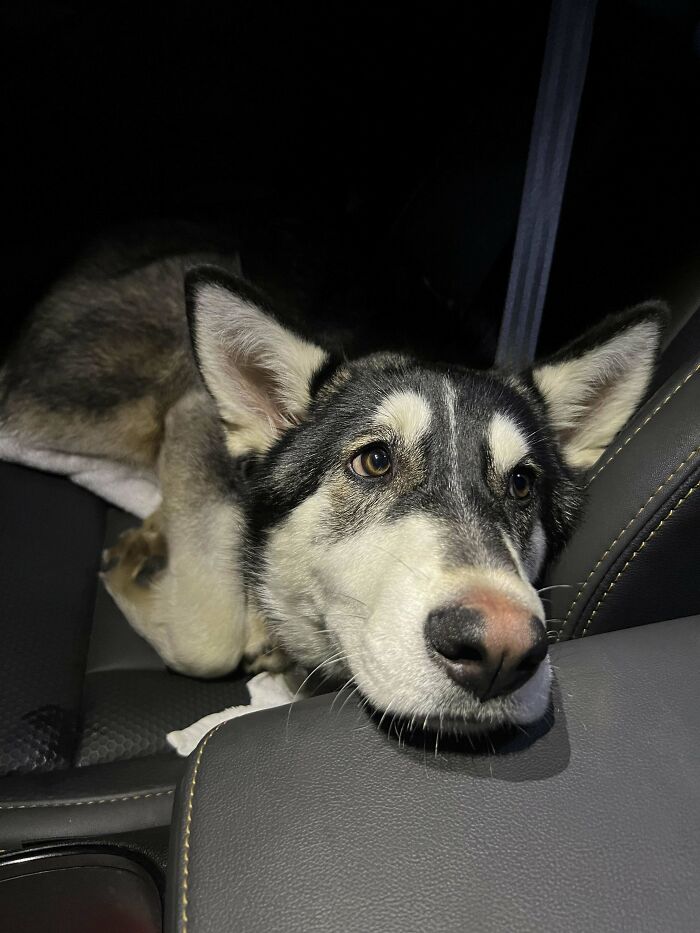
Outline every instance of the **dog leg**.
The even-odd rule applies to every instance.
[[[102,577],[106,587],[136,631],[149,641],[171,668],[188,675],[204,677],[222,676],[236,667],[244,657],[252,664],[256,654],[269,651],[261,620],[247,599],[239,565],[239,553],[242,518],[238,499],[225,488],[216,472],[221,463],[221,452],[213,449],[219,427],[209,399],[197,393],[179,400],[166,417],[165,439],[159,461],[159,476],[163,499],[161,507],[136,530],[126,532],[106,554]],[[282,661],[271,654],[262,667]]]
[[[139,599],[145,597],[145,591],[167,567],[167,544],[161,527],[160,508],[144,521],[140,528],[130,529],[121,534],[116,544],[103,552],[101,577],[110,592],[118,592],[131,601],[138,603]]]

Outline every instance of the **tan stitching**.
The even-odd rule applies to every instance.
[[[677,509],[700,487],[700,481],[697,482],[676,504],[644,540],[638,549],[633,553],[613,580],[612,580],[596,605],[580,637],[585,636],[600,606],[611,590],[635,558],[643,549],[648,542]]]
[[[677,466],[674,470],[655,490],[608,547],[581,585],[568,611],[558,635],[557,642],[561,640],[571,615],[588,583],[607,556],[634,522],[650,503],[664,488],[682,468],[700,452],[700,446],[694,449],[681,464]]]
[[[174,794],[174,789],[163,791],[143,794],[127,795],[109,798],[98,798],[80,801],[53,801],[24,804],[0,804],[0,810],[26,809],[41,808],[86,806],[98,804],[112,803],[135,800],[160,797]]]
[[[586,484],[587,488],[593,481],[606,467],[624,448],[652,419],[670,400],[700,369],[700,363],[698,363],[692,371],[687,374],[684,378],[625,440],[615,452],[604,462]]]
[[[188,795],[188,800],[184,839],[183,868],[183,874],[181,908],[182,933],[186,933],[188,924],[188,917],[187,913],[188,903],[189,853],[189,844],[191,828],[193,804],[195,788],[198,772],[204,751],[209,741],[224,723],[220,723],[209,733],[201,744],[196,759]]]

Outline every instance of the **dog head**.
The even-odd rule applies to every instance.
[[[548,707],[550,678],[543,605],[533,584],[545,563],[567,542],[582,502],[576,474],[592,464],[635,409],[648,386],[658,349],[664,311],[651,303],[612,320],[555,357],[524,373],[478,372],[454,366],[425,365],[404,356],[381,354],[343,363],[282,327],[265,309],[258,293],[207,268],[189,275],[187,289],[193,343],[202,376],[219,409],[233,457],[254,455],[247,507],[247,571],[261,609],[279,642],[305,667],[351,680],[376,708],[423,725],[469,731],[537,720]]]

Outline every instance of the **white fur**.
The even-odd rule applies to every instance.
[[[418,392],[411,390],[400,390],[392,393],[384,400],[375,413],[374,420],[379,425],[385,426],[402,438],[405,443],[410,446],[416,446],[429,430],[431,421],[431,410],[429,404]]]
[[[327,357],[324,351],[293,334],[240,296],[216,283],[204,283],[197,286],[195,342],[202,373],[227,425],[236,429],[229,439],[233,454],[240,454],[250,449],[263,450],[268,448],[283,429],[298,421],[306,411],[309,400],[309,380]]]
[[[464,497],[457,439],[456,394],[453,384],[446,378],[444,382],[444,393],[448,422],[448,438],[449,450],[448,473],[450,488],[456,502],[460,503],[462,514],[466,517],[468,509]]]
[[[526,457],[529,449],[526,437],[516,422],[505,414],[495,413],[491,419],[488,430],[488,444],[492,462],[496,470],[501,474],[505,475]]]
[[[223,506],[212,505],[197,518],[208,527],[208,549],[204,552],[190,535],[185,525],[178,529],[170,526],[168,537],[169,552],[166,572],[146,590],[137,591],[138,604],[134,606],[121,590],[110,587],[108,574],[103,577],[107,588],[132,626],[148,641],[171,668],[191,676],[212,677],[226,674],[237,666],[243,656],[252,627],[253,613],[246,600],[240,575],[232,571],[240,536],[240,513],[227,504]],[[176,521],[182,523],[180,516],[175,516]]]
[[[512,695],[483,702],[453,683],[428,654],[424,631],[429,612],[463,598],[472,585],[487,583],[524,605],[538,618],[544,619],[542,604],[531,584],[515,575],[496,567],[451,566],[445,549],[446,529],[441,521],[424,513],[416,513],[394,522],[372,527],[337,540],[322,534],[323,517],[330,506],[329,492],[323,488],[304,502],[271,534],[263,573],[262,608],[268,618],[285,620],[276,633],[300,659],[315,665],[324,658],[326,673],[351,674],[364,695],[379,709],[412,717],[419,723],[438,714],[459,728],[485,728],[508,722],[527,723],[545,711],[549,696],[550,673],[546,661],[534,679]]]
[[[524,558],[524,564],[528,578],[531,580],[535,579],[539,574],[545,561],[547,549],[547,542],[544,529],[540,521],[537,521],[533,529],[527,552]]]
[[[540,520],[535,523],[525,554],[521,557],[513,543],[505,531],[501,531],[502,538],[521,579],[527,582],[536,578],[542,567],[546,554],[546,537]]]
[[[656,322],[647,320],[633,326],[577,358],[540,366],[533,373],[536,384],[546,400],[551,421],[556,431],[560,433],[565,457],[572,466],[586,468],[594,464],[605,448],[630,417],[641,400],[651,378],[659,332]]]
[[[528,579],[526,572],[521,559],[515,547],[505,531],[501,532],[502,539],[515,566],[521,579],[526,580]]]

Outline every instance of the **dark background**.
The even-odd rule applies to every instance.
[[[395,347],[412,344],[424,353],[484,365],[491,363],[506,287],[549,7],[543,2],[265,2],[96,3],[14,1],[4,4],[4,151],[8,157],[4,217],[8,237],[1,299],[3,337],[12,337],[34,302],[95,232],[121,225],[133,230],[156,219],[173,233],[176,218],[214,224],[239,244],[245,272],[288,303],[302,306],[319,328],[330,322],[351,332],[370,329],[373,342]],[[678,0],[600,2],[540,345],[547,352],[605,314],[651,296],[671,299],[678,324],[700,294],[700,3]]]

